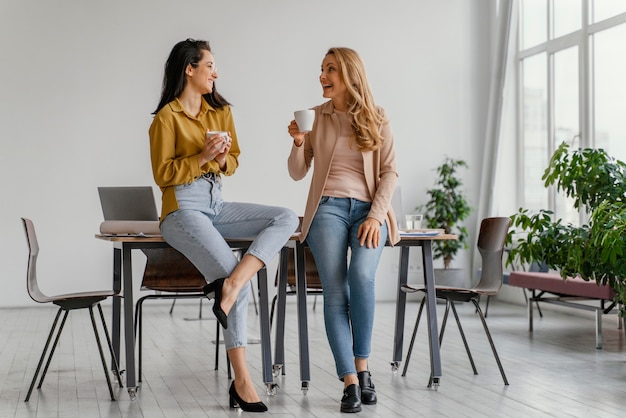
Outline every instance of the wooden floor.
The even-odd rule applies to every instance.
[[[421,327],[407,377],[392,372],[390,366],[393,332],[394,303],[381,303],[377,306],[372,359],[369,366],[380,398],[376,406],[364,406],[359,417],[549,417],[624,417],[626,404],[626,345],[623,332],[617,330],[615,315],[604,318],[604,348],[596,351],[593,318],[584,311],[546,310],[544,318],[536,321],[534,334],[529,336],[524,307],[492,302],[488,322],[510,383],[505,388],[477,317],[469,305],[461,306],[459,311],[479,373],[473,376],[455,324],[449,323],[442,348],[443,376],[439,390],[426,388],[429,375],[426,330]],[[224,353],[220,350],[220,369],[214,372],[215,320],[185,320],[198,317],[198,302],[180,300],[171,317],[168,313],[169,305],[159,302],[145,303],[145,346],[144,381],[136,400],[131,401],[125,389],[114,386],[118,400],[111,402],[86,312],[72,312],[42,389],[34,391],[29,404],[24,399],[55,311],[46,307],[0,310],[0,417],[150,417],[233,417],[255,415],[229,409],[227,393],[230,382],[227,377]],[[289,298],[287,313],[292,320],[287,325],[286,375],[276,378],[279,386],[276,396],[266,396],[260,368],[260,345],[251,344],[248,351],[252,374],[258,383],[258,390],[270,410],[264,416],[291,417],[338,417],[342,385],[337,379],[324,331],[321,305],[315,312],[309,307],[310,344],[312,361],[310,389],[306,395],[302,393],[299,375],[294,298]],[[417,308],[417,303],[407,305],[405,353]],[[258,324],[251,304],[250,340],[258,340]],[[444,305],[438,305],[440,320]]]

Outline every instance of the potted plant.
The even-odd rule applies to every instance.
[[[558,270],[563,278],[579,276],[586,280],[595,280],[598,284],[611,286],[616,292],[616,301],[624,304],[626,300],[626,264],[623,259],[626,254],[626,164],[609,156],[604,149],[585,148],[570,151],[568,144],[563,142],[555,152],[542,178],[546,187],[552,186],[574,200],[574,207],[585,211],[588,215],[588,222],[580,226],[565,224],[560,219],[554,220],[552,211],[540,210],[534,213],[522,208],[511,217],[513,227],[508,236],[508,244],[514,244],[507,259],[508,265],[516,261],[525,264],[535,261],[544,261],[551,269]]]
[[[435,180],[435,186],[427,191],[429,199],[424,205],[418,206],[416,210],[423,211],[424,221],[427,228],[443,229],[446,234],[454,234],[458,235],[458,240],[451,240],[433,241],[433,259],[443,259],[443,270],[450,270],[445,273],[439,271],[435,272],[438,284],[457,285],[463,285],[465,280],[459,276],[458,269],[451,269],[451,263],[460,250],[469,248],[467,243],[469,234],[467,229],[462,223],[470,214],[472,210],[462,189],[463,184],[457,173],[458,168],[467,168],[467,162],[446,157],[442,163],[436,168],[437,176]],[[453,275],[458,278],[442,277]]]

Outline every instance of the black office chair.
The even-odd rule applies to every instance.
[[[22,218],[24,226],[29,249],[29,256],[27,270],[27,288],[29,296],[37,303],[47,303],[51,302],[59,307],[34,375],[25,399],[28,402],[45,358],[59,319],[62,312],[64,314],[55,337],[38,385],[37,389],[41,388],[67,318],[70,311],[88,308],[99,352],[111,399],[115,400],[114,394],[97,328],[93,311],[95,305],[98,309],[107,341],[113,364],[113,370],[116,376],[120,387],[123,387],[119,369],[113,350],[100,302],[112,296],[118,296],[118,292],[110,291],[101,291],[74,293],[51,296],[45,295],[39,288],[37,278],[36,264],[39,253],[39,246],[33,222],[29,219]]]
[[[480,281],[473,288],[465,288],[441,286],[435,286],[437,298],[446,300],[446,308],[441,327],[439,339],[441,345],[450,308],[455,317],[474,375],[478,374],[466,339],[455,306],[455,302],[472,302],[478,312],[505,385],[509,384],[498,355],[482,311],[478,302],[480,295],[494,295],[498,293],[502,285],[503,274],[502,261],[504,246],[511,220],[507,217],[485,218],[481,223],[478,239],[477,247],[482,259],[482,267]],[[421,303],[413,332],[402,375],[406,375],[407,370],[423,308],[426,298]],[[404,285],[401,290],[408,293],[420,291],[426,292],[426,288],[422,286]],[[432,386],[432,375],[428,385]]]

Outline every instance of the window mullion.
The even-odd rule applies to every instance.
[[[547,115],[547,139],[548,143],[546,148],[548,153],[547,160],[548,162],[555,151],[555,123],[554,118],[555,102],[554,79],[554,52],[547,53],[547,93],[548,97],[547,100],[548,104],[546,109]],[[556,189],[554,186],[550,186],[548,196],[548,208],[554,213],[556,213]]]
[[[595,138],[593,126],[593,106],[592,99],[593,95],[591,59],[590,53],[592,52],[591,45],[592,38],[588,31],[589,13],[589,0],[582,0],[582,28],[579,40],[579,103],[580,147],[591,147],[595,146]]]
[[[579,118],[580,134],[579,143],[580,147],[595,147],[595,142],[593,109],[594,107],[592,98],[593,96],[591,66],[591,40],[589,32],[589,24],[590,20],[589,16],[590,8],[589,2],[594,0],[582,0],[582,28],[580,36],[579,53]],[[581,226],[588,221],[588,215],[582,207],[579,211],[579,220]]]

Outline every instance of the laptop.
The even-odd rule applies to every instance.
[[[104,219],[100,226],[100,233],[104,235],[156,236],[160,234],[159,223],[159,219],[154,198],[152,187],[148,186],[138,186],[136,187],[98,187],[98,191],[102,208]]]
[[[400,185],[396,185],[393,196],[392,195],[391,205],[395,213],[399,231],[401,237],[419,237],[436,236],[442,233],[444,230],[436,229],[426,229],[422,228],[414,230],[406,228],[406,213],[404,210]]]
[[[138,186],[136,187],[98,187],[98,191],[104,218],[105,221],[158,221],[158,215],[154,198],[152,186]]]
[[[405,225],[405,212],[403,206],[401,188],[400,184],[396,184],[393,195],[392,196],[391,205],[395,214],[397,223],[398,229],[404,229]]]

